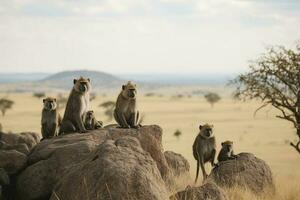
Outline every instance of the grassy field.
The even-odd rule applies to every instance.
[[[253,153],[258,157],[266,161],[271,167],[278,184],[278,191],[284,191],[293,190],[294,197],[283,193],[277,199],[289,199],[291,200],[300,199],[300,186],[299,182],[300,178],[300,155],[289,146],[288,141],[296,139],[295,131],[289,123],[279,119],[275,118],[276,110],[272,109],[267,109],[260,111],[254,118],[253,113],[260,104],[257,102],[235,102],[230,97],[225,97],[212,108],[202,97],[197,97],[174,99],[169,96],[159,97],[146,97],[142,95],[138,96],[139,109],[144,116],[144,120],[143,124],[159,124],[163,129],[163,145],[165,150],[171,150],[182,154],[187,158],[191,166],[191,176],[195,177],[195,169],[196,163],[192,155],[192,144],[198,132],[198,128],[199,124],[208,123],[213,124],[219,149],[223,140],[230,140],[234,141],[235,152],[249,152]],[[21,94],[9,94],[9,98],[15,101],[14,108],[8,111],[5,117],[0,116],[0,121],[3,126],[5,131],[19,132],[24,131],[29,131],[40,132],[40,121],[42,105],[42,99],[38,99],[27,93]],[[103,114],[104,110],[97,106],[101,103],[108,100],[115,100],[117,96],[108,96],[104,97],[98,96],[91,104],[92,109],[94,110],[98,119],[104,121],[105,125],[113,122],[108,122]],[[178,128],[183,134],[177,139],[173,134]],[[235,199],[242,199],[234,190],[231,195]],[[210,170],[209,165],[207,165],[207,170]],[[7,94],[0,94],[1,97]],[[250,197],[245,199],[254,199]]]

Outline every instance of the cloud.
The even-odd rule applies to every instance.
[[[254,58],[263,51],[265,45],[272,44],[292,45],[294,41],[299,40],[300,33],[297,29],[300,25],[300,15],[296,8],[299,4],[276,1],[234,0],[110,0],[47,0],[42,1],[34,0],[0,0],[0,71],[58,71],[64,69],[85,68],[101,70],[112,72],[149,72],[153,71],[168,72],[219,72],[223,71],[236,72],[246,69],[248,60]]]

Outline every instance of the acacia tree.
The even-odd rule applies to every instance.
[[[280,114],[275,117],[289,121],[295,127],[298,138],[298,142],[295,143],[291,142],[290,145],[300,154],[300,43],[297,43],[295,49],[289,49],[283,46],[274,46],[266,49],[266,52],[260,56],[257,60],[251,62],[249,67],[250,71],[244,74],[239,75],[232,83],[237,84],[237,88],[234,93],[234,96],[239,99],[258,99],[262,101],[262,105],[256,111],[269,105],[270,105],[280,111]]]
[[[216,103],[222,98],[216,93],[210,92],[205,95],[204,96],[207,101],[211,104],[211,107],[213,107],[215,103]]]
[[[108,121],[111,121],[113,119],[113,115],[115,106],[116,105],[114,101],[106,101],[99,105],[99,107],[103,107],[105,110],[104,114],[108,117]]]
[[[47,95],[43,92],[36,92],[32,94],[34,95],[33,96],[39,99],[46,96]]]
[[[4,116],[7,110],[12,108],[12,107],[14,103],[15,102],[9,99],[3,98],[1,98],[0,101],[0,110],[2,114],[2,116]]]

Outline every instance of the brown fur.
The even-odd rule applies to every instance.
[[[102,121],[98,121],[95,117],[94,113],[91,109],[90,111],[87,111],[85,119],[85,123],[84,123],[87,130],[91,130],[98,129],[103,127],[103,123]]]
[[[70,94],[67,102],[65,111],[60,130],[60,133],[69,133],[78,132],[82,133],[86,132],[86,127],[85,129],[84,123],[85,113],[88,111],[89,107],[89,95],[91,88],[90,79],[81,77],[78,80],[74,78],[73,84],[74,82],[73,88]]]
[[[206,124],[202,126],[200,124],[199,128],[200,132],[199,133],[195,139],[193,146],[193,155],[197,162],[197,170],[196,174],[195,183],[197,182],[199,172],[199,168],[201,165],[201,169],[203,174],[203,180],[205,180],[208,176],[205,170],[204,166],[206,162],[211,162],[211,166],[215,166],[214,159],[215,161],[216,148],[216,144],[215,137],[213,134],[213,130],[212,132],[213,126],[211,125]]]
[[[116,103],[116,107],[114,111],[114,117],[116,121],[120,126],[122,128],[137,128],[141,125],[138,124],[139,116],[139,111],[137,110],[136,99],[136,93],[137,93],[136,89],[136,85],[131,83],[132,82],[128,82],[127,84],[122,86],[122,89],[117,99]]]
[[[57,107],[56,99],[54,98],[49,97],[44,99],[43,100],[43,106],[41,124],[41,131],[43,139],[47,139],[58,135],[58,129],[61,123],[61,118],[58,112]]]
[[[221,143],[222,147],[219,153],[217,158],[218,160],[218,162],[227,161],[225,160],[235,159],[236,157],[235,153],[234,155],[233,146],[233,142],[231,141],[226,141]]]

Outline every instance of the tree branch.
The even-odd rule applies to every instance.
[[[300,155],[300,141],[296,144],[295,144],[292,142],[290,142],[290,145],[295,148],[295,149]]]

